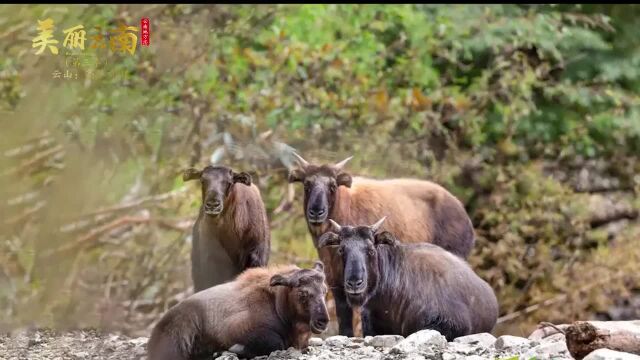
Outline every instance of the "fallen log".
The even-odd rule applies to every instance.
[[[602,348],[640,355],[640,334],[636,331],[631,331],[621,326],[598,326],[607,322],[597,322],[577,321],[564,329],[567,346],[568,350],[575,359],[580,360],[593,351]]]
[[[624,220],[633,220],[637,218],[640,214],[637,209],[617,209],[606,214],[598,216],[593,216],[590,220],[590,225],[592,229],[597,228],[615,221]]]
[[[566,324],[556,325],[550,323],[544,322],[539,324],[537,329],[529,335],[528,340],[540,341],[546,338],[560,333],[564,335],[566,328],[570,326],[570,324]]]

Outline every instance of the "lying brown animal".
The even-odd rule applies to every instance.
[[[312,269],[303,269],[293,266],[248,269],[234,281],[213,287],[195,294],[169,309],[153,330],[148,345],[149,360],[172,360],[191,359],[200,356],[210,356],[215,352],[228,350],[236,352],[239,356],[249,358],[268,354],[276,350],[283,350],[292,346],[301,349],[307,346],[311,332],[318,334],[326,330],[329,319],[325,302],[327,290],[322,262],[317,262]]]
[[[343,225],[369,224],[384,216],[389,216],[383,227],[395,235],[404,243],[433,243],[463,258],[467,258],[475,242],[474,230],[470,219],[461,202],[447,190],[433,182],[413,179],[400,179],[378,180],[352,176],[342,169],[350,157],[334,165],[314,165],[295,154],[299,167],[290,171],[289,182],[302,182],[304,186],[304,210],[307,224],[320,258],[327,266],[326,274],[328,283],[334,296],[341,335],[353,336],[352,320],[354,315],[346,302],[341,279],[332,275],[336,270],[331,267],[331,254],[318,248],[318,238],[330,228],[328,220],[330,218]]]
[[[339,268],[348,304],[363,308],[363,331],[365,336],[392,334],[406,336],[423,329],[437,330],[450,341],[457,337],[475,333],[490,332],[496,324],[498,313],[498,304],[494,293],[490,286],[476,274],[464,260],[433,244],[419,244],[401,245],[389,231],[379,231],[384,218],[372,226],[341,226],[333,221],[331,230],[319,238],[319,246],[335,253],[333,266]]]
[[[202,191],[202,202],[192,235],[193,241],[191,257],[192,265],[192,275],[195,292],[229,281],[247,268],[267,266],[270,249],[270,238],[269,223],[259,189],[252,182],[251,176],[246,172],[237,173],[229,168],[221,166],[207,166],[203,170],[187,169],[183,175],[183,181],[200,180]]]

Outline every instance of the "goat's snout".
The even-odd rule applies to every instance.
[[[345,288],[348,292],[353,293],[359,293],[363,291],[364,289],[364,280],[361,278],[356,278],[354,279],[350,279],[346,281]]]
[[[319,334],[323,332],[327,329],[329,321],[329,317],[325,307],[323,306],[322,308],[317,310],[317,314],[313,320],[312,318],[311,325],[311,329],[313,333]]]
[[[218,214],[222,211],[223,207],[222,203],[219,199],[215,198],[209,198],[204,202],[204,207],[205,213],[212,215],[214,215]]]
[[[326,218],[327,211],[326,208],[309,208],[308,213],[307,211],[308,218],[311,223],[323,223]]]

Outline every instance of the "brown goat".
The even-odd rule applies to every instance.
[[[246,172],[236,173],[231,169],[221,166],[207,166],[203,170],[187,169],[183,175],[183,181],[200,180],[202,191],[202,204],[192,232],[193,243],[191,256],[194,291],[197,292],[232,279],[246,268],[267,266],[270,249],[270,238],[269,223],[259,189],[252,182],[251,176]]]
[[[476,275],[464,260],[433,244],[417,244],[401,245],[389,231],[377,232],[385,218],[371,226],[343,226],[333,223],[331,230],[320,237],[319,246],[335,253],[333,266],[340,271],[347,300],[351,306],[362,307],[364,336],[391,334],[406,336],[422,329],[436,329],[450,341],[457,337],[479,332],[490,332],[496,324],[498,313],[498,305],[494,292],[486,282]]]
[[[295,153],[299,167],[291,170],[288,182],[302,182],[304,186],[304,208],[305,216],[314,244],[318,250],[320,259],[327,265],[326,276],[336,302],[336,309],[341,335],[353,336],[352,322],[353,314],[345,299],[341,279],[334,277],[330,252],[318,248],[318,238],[330,228],[329,218],[345,225],[371,223],[384,216],[389,216],[383,227],[395,235],[405,243],[433,243],[463,258],[467,258],[475,242],[474,230],[470,219],[461,202],[453,195],[441,186],[429,181],[413,179],[400,179],[378,180],[361,177],[353,177],[342,169],[350,157],[334,165],[313,165]]]
[[[327,290],[322,262],[317,262],[312,269],[301,269],[293,265],[277,267],[248,269],[233,281],[213,287],[192,295],[170,309],[166,313],[153,329],[148,345],[149,360],[183,360],[206,356],[210,358],[213,353],[228,350],[247,358],[269,354],[273,351],[286,349],[292,346],[301,349],[306,347],[312,332],[317,334],[325,331],[329,320],[325,302]]]

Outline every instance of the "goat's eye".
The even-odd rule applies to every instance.
[[[338,247],[337,252],[338,255],[342,255],[343,253],[343,249],[342,247]]]
[[[368,250],[368,255],[370,256],[374,256],[376,253],[375,249],[371,248],[369,249]]]
[[[299,299],[303,301],[307,299],[308,297],[308,293],[305,291],[300,291],[299,294]]]
[[[335,192],[337,188],[336,186],[337,185],[332,183],[329,187],[331,192]]]

